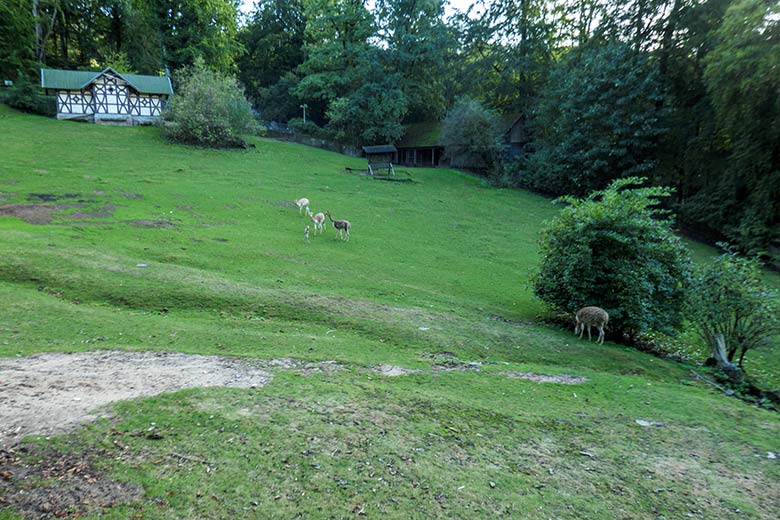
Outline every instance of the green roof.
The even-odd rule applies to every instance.
[[[407,125],[405,135],[397,145],[400,148],[418,148],[443,146],[441,142],[441,138],[443,125],[442,122],[430,121]],[[522,116],[518,112],[511,114],[504,114],[499,117],[499,126],[503,132],[509,132],[514,124]]]
[[[375,154],[392,153],[396,152],[396,148],[392,145],[377,145],[375,146],[363,146],[363,151],[367,154]]]
[[[500,128],[505,132],[509,132],[512,128],[515,122],[523,116],[519,113],[501,114],[499,118],[500,124]]]
[[[442,146],[440,141],[442,130],[442,122],[429,121],[429,122],[414,123],[407,126],[405,134],[403,138],[398,144],[398,148],[423,147],[427,147]]]
[[[118,73],[109,67],[100,72],[50,69],[41,69],[41,87],[51,89],[79,90],[85,87],[103,74],[109,72],[123,79],[139,93],[172,95],[173,91],[168,77]]]

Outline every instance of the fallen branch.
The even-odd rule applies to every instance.
[[[696,379],[704,382],[710,385],[724,393],[730,396],[734,394],[734,391],[730,389],[727,389],[708,379],[693,371],[691,373]]]

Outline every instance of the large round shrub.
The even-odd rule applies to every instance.
[[[644,180],[633,177],[614,181],[606,190],[594,192],[584,199],[565,197],[558,199],[568,204],[543,232],[541,246],[542,264],[534,280],[534,293],[555,309],[573,312],[586,305],[597,305],[610,313],[610,328],[631,338],[648,329],[670,332],[680,325],[692,270],[689,253],[675,233],[665,211],[658,208],[659,198],[669,196],[670,190],[660,187],[638,187]]]
[[[199,60],[190,68],[183,71],[180,76],[177,91],[163,113],[162,134],[169,139],[176,142],[213,147],[242,147],[246,145],[245,136],[256,132],[256,122],[249,103],[244,96],[244,92],[234,77],[224,75],[209,69]]]

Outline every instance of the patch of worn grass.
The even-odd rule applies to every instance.
[[[59,439],[55,445],[68,452],[86,445],[106,452],[103,468],[116,479],[140,482],[146,491],[145,499],[101,512],[104,518],[124,518],[152,513],[155,518],[198,518],[338,517],[387,515],[393,518],[415,517],[606,518],[694,515],[704,518],[775,518],[778,513],[777,464],[760,456],[767,444],[747,442],[743,431],[722,432],[736,415],[747,421],[772,419],[770,413],[746,409],[738,401],[725,401],[715,409],[691,415],[675,384],[646,385],[637,377],[629,383],[617,377],[577,386],[575,397],[571,386],[517,381],[494,382],[477,373],[422,374],[391,379],[351,371],[308,376],[278,373],[273,384],[256,391],[197,389],[115,406],[116,419],[91,425],[75,439]],[[644,428],[633,420],[639,416],[663,422],[663,426]],[[690,399],[712,400],[708,392],[692,388]],[[601,395],[612,384],[613,394]],[[777,424],[764,433],[777,433]],[[612,412],[617,404],[624,413]]]

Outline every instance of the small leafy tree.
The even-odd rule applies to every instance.
[[[713,357],[721,366],[734,361],[735,355],[739,353],[738,367],[743,367],[744,356],[748,351],[768,344],[774,335],[780,334],[780,298],[763,283],[759,261],[738,256],[734,251],[728,250],[712,263],[697,270],[691,293],[689,316],[697,326],[700,334],[710,348]]]
[[[215,72],[207,68],[202,60],[196,60],[195,66],[187,69],[181,74],[177,91],[163,113],[162,131],[165,137],[176,142],[213,147],[240,147],[247,146],[243,136],[256,132],[257,126],[250,105],[244,96],[243,90],[234,77]]]
[[[633,177],[614,181],[606,190],[593,192],[583,200],[568,196],[558,200],[568,204],[543,232],[541,239],[541,266],[533,281],[535,295],[554,308],[572,313],[586,305],[597,305],[610,313],[610,328],[626,334],[631,340],[646,329],[670,332],[680,326],[683,315],[686,293],[691,277],[691,262],[687,250],[672,229],[672,221],[666,218],[667,212],[658,208],[659,198],[670,196],[670,189],[661,187],[637,187],[645,180]]]
[[[450,158],[451,164],[456,167],[461,167],[485,169],[492,173],[497,169],[500,163],[503,146],[501,139],[500,121],[498,115],[493,111],[484,107],[478,101],[464,96],[458,100],[447,115],[443,123],[441,142],[444,146],[446,155]]]

